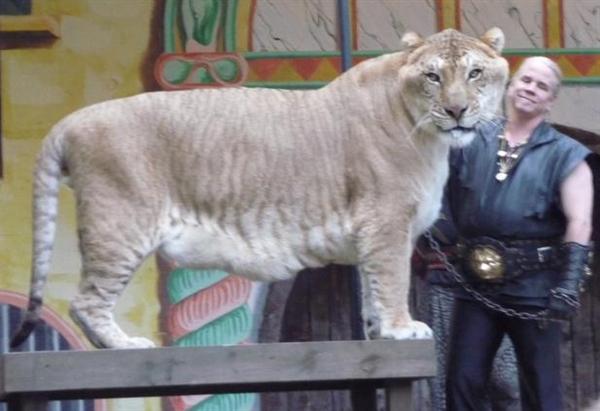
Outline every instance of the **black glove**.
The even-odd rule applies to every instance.
[[[548,307],[551,316],[561,318],[569,318],[576,312],[580,305],[579,298],[579,294],[587,275],[588,270],[587,266],[589,251],[588,246],[573,242],[566,242],[560,248],[560,254],[562,261],[562,271],[560,279],[554,288],[551,289],[549,298]]]

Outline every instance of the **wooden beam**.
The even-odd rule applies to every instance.
[[[335,341],[261,344],[223,347],[182,348],[176,347],[149,349],[45,352],[7,353],[0,357],[0,400],[11,401],[19,398],[38,397],[50,399],[70,399],[132,397],[236,392],[256,392],[290,390],[350,389],[359,387],[363,384],[380,386],[433,376],[436,372],[433,340],[416,340],[406,341],[378,340],[374,341]]]
[[[43,15],[39,16],[30,15],[20,16],[0,15],[0,32],[5,34],[8,33],[19,33],[42,32],[50,36],[59,37],[60,35],[60,27],[58,21],[52,17]]]
[[[60,37],[60,25],[57,19],[53,17],[42,15],[38,16],[32,15],[18,16],[0,15],[0,50],[5,49],[46,47],[50,46],[56,39]]]

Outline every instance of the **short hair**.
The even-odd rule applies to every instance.
[[[554,88],[554,97],[558,94],[562,81],[563,77],[562,71],[560,67],[556,62],[549,58],[544,56],[533,56],[527,58],[523,60],[516,72],[514,76],[518,75],[522,68],[528,63],[533,62],[539,62],[543,64],[548,68],[549,68],[554,75],[556,80],[556,84]]]

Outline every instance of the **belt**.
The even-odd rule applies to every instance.
[[[560,239],[502,240],[489,237],[476,237],[478,238],[460,239],[458,246],[458,254],[462,261],[464,271],[479,280],[497,282],[516,277],[528,271],[537,271],[554,267],[559,259],[559,249]]]
[[[421,257],[426,266],[427,270],[435,270],[446,269],[445,263],[441,257],[437,252],[429,251],[422,254]],[[452,263],[454,262],[458,256],[458,246],[442,246],[441,251],[448,261]]]

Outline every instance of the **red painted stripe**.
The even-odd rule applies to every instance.
[[[244,278],[232,275],[210,287],[199,292],[170,307],[166,325],[171,337],[175,340],[187,334],[200,328],[210,322],[224,315],[243,304],[247,301],[251,290],[251,282]]]

